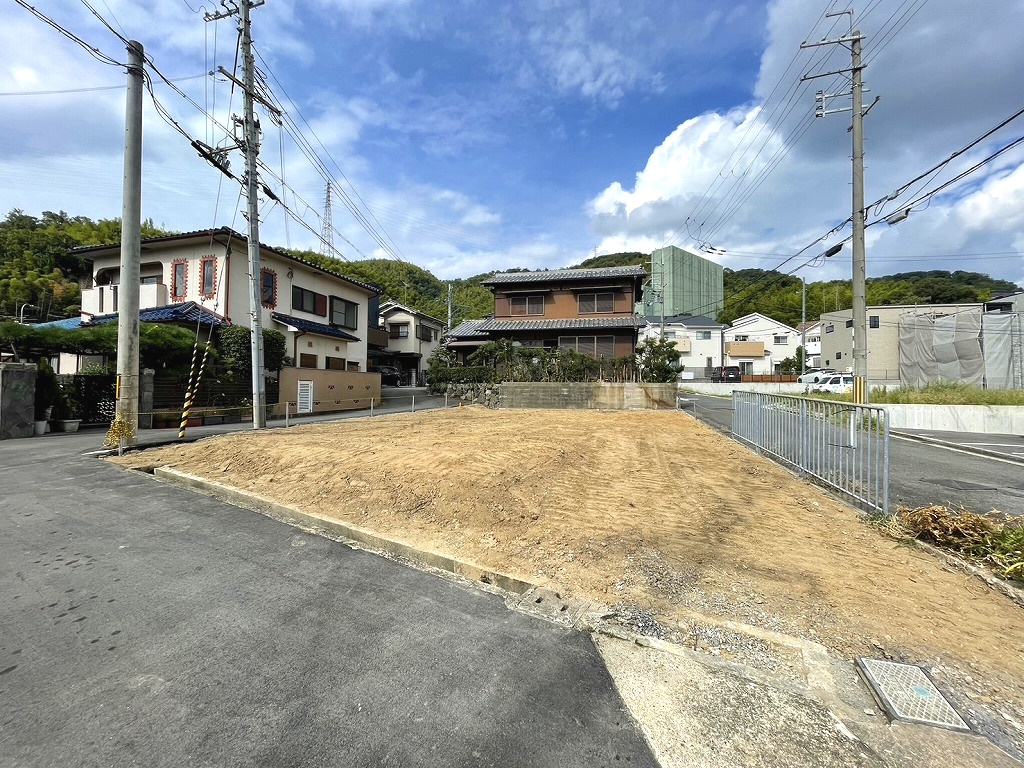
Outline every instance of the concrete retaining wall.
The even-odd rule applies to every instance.
[[[890,428],[921,429],[929,430],[982,433],[1024,435],[1024,406],[987,406],[900,404],[887,404],[882,406],[887,412]]]
[[[675,409],[677,384],[580,382],[576,383],[549,383],[509,382],[501,384],[499,391],[499,407],[505,409],[543,408],[564,409],[630,410],[653,409]]]

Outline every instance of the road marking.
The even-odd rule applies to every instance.
[[[1015,443],[1008,444],[1004,443],[980,443],[966,442],[962,444],[965,445],[980,447],[984,447],[989,446],[994,447],[1017,448],[1021,447],[1019,444]]]

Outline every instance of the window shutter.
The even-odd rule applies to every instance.
[[[315,294],[315,307],[314,311],[316,315],[327,316],[327,296],[320,294]]]
[[[610,293],[597,294],[597,307],[596,311],[599,313],[610,313],[614,311],[614,294]]]

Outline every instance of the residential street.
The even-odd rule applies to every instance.
[[[983,436],[954,433],[901,430],[899,434],[892,434],[890,445],[890,499],[893,503],[913,507],[940,504],[955,507],[962,505],[976,512],[987,512],[994,509],[1009,515],[1024,515],[1024,471],[1021,467],[1019,454],[1024,451],[1024,439],[1012,436]],[[731,399],[688,394],[686,398],[695,404],[694,412],[700,420],[726,432],[731,430]],[[978,452],[979,448],[985,451],[1000,453],[1005,459]]]
[[[95,432],[0,442],[4,482],[0,523],[0,766],[365,765],[655,765],[654,759],[617,693],[590,637],[506,609],[501,599],[289,527],[259,515],[77,454],[103,441]]]

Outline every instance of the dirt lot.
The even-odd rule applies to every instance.
[[[884,655],[946,669],[956,678],[971,674],[974,701],[1024,711],[1024,611],[971,576],[946,567],[931,556],[883,537],[840,502],[684,415],[674,412],[490,411],[477,407],[228,435],[134,454],[117,460],[129,466],[171,466],[356,524],[384,535],[534,581],[549,582],[565,592],[645,614],[649,610],[670,630],[692,610],[814,639],[844,656]]]

